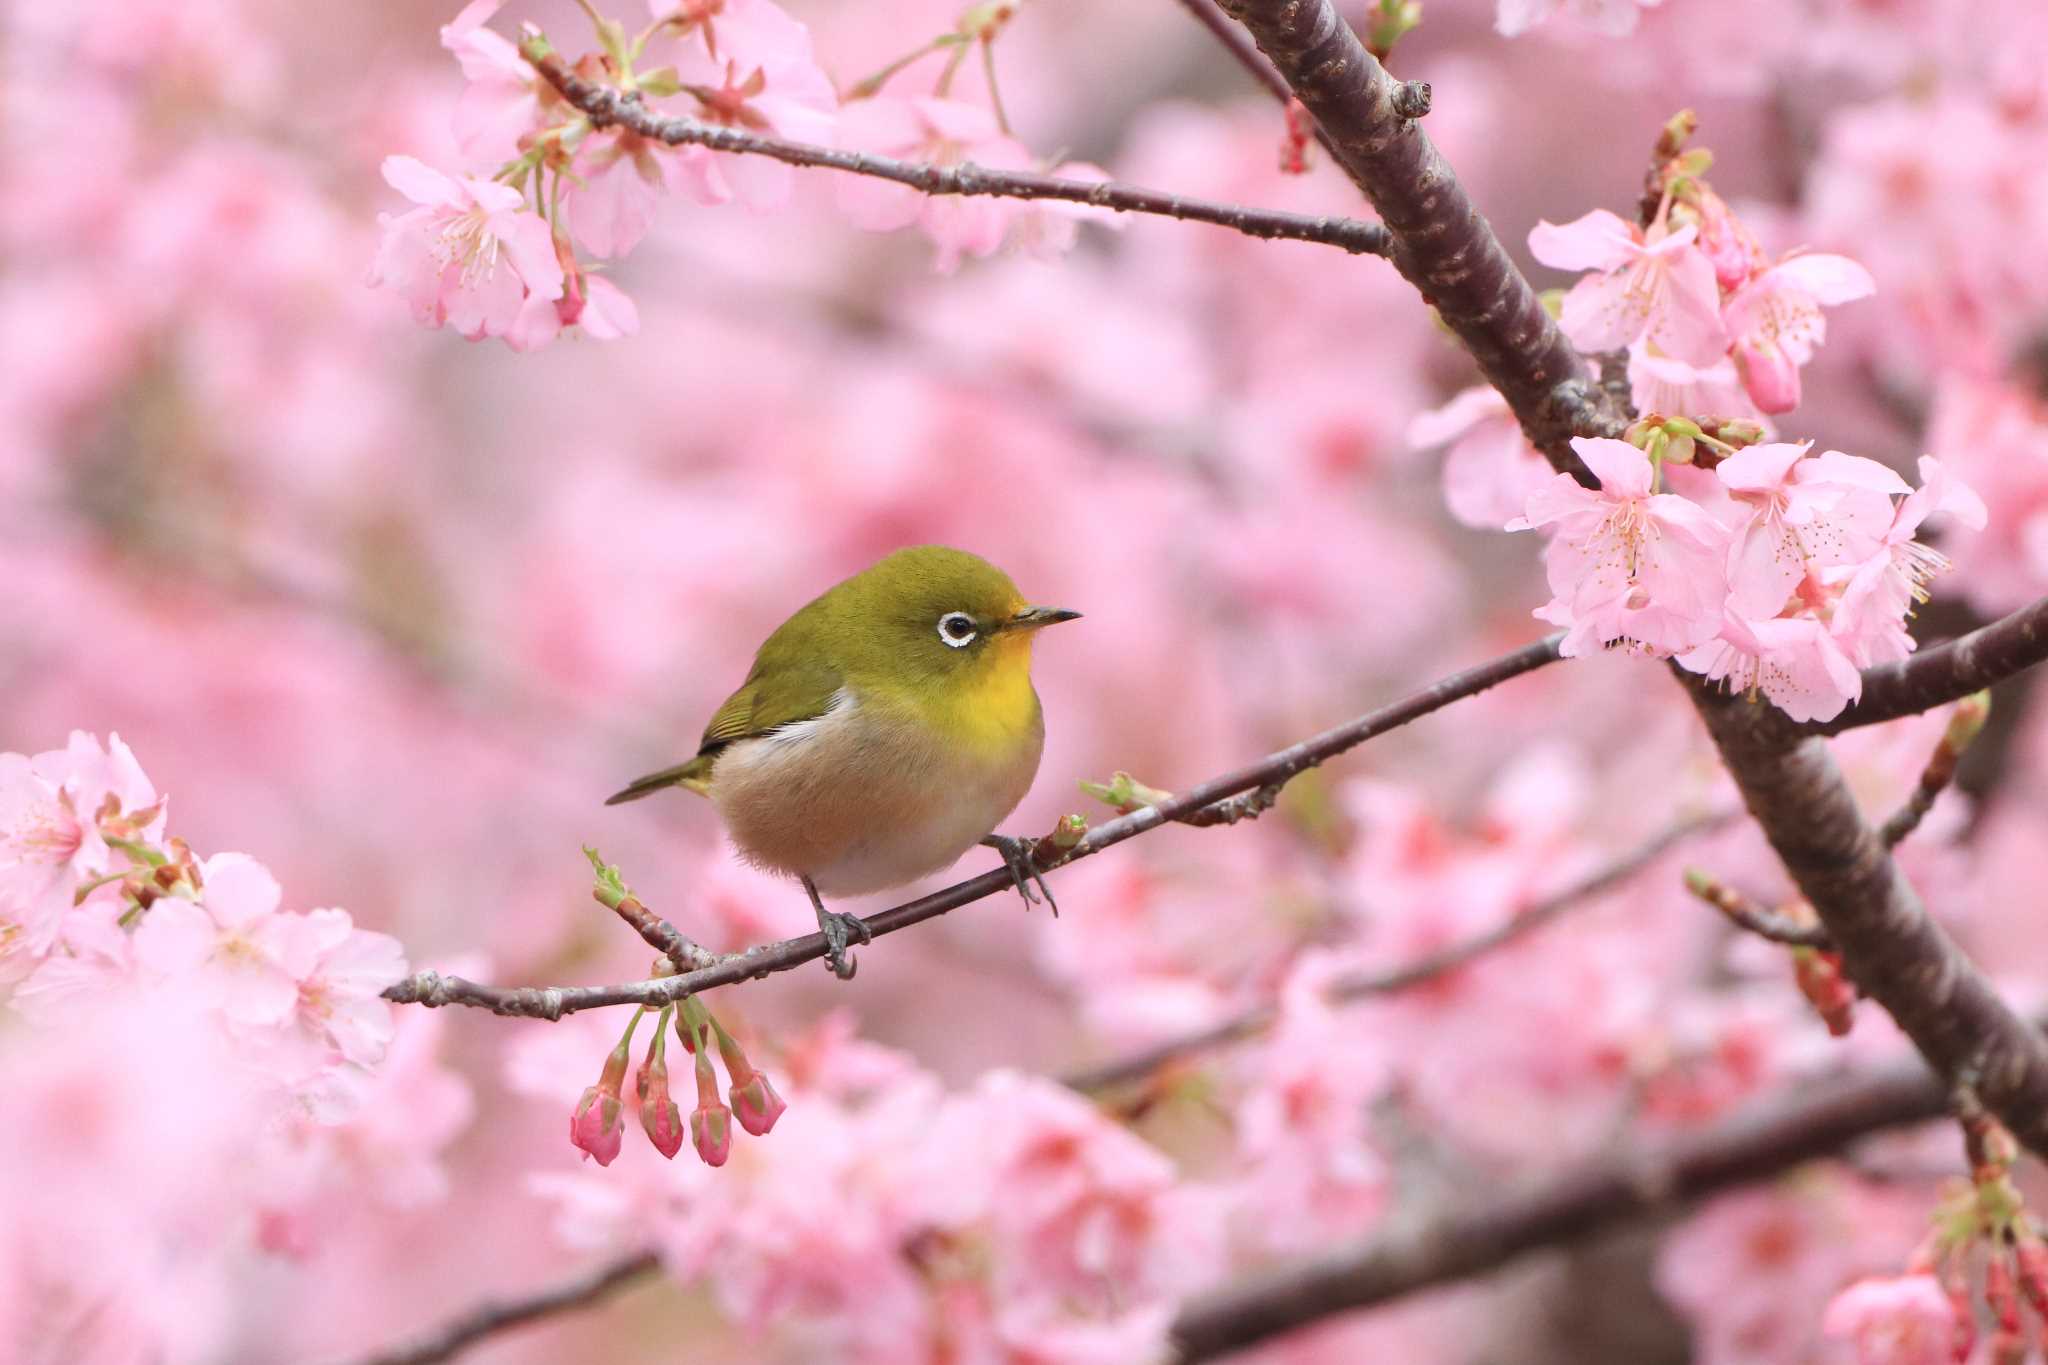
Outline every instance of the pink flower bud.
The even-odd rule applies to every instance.
[[[1801,949],[1794,952],[1795,979],[1799,988],[1820,1015],[1833,1036],[1845,1036],[1852,1028],[1855,990],[1842,973],[1838,954]]]
[[[570,1134],[572,1143],[603,1166],[608,1165],[619,1153],[622,1140],[621,1103],[616,1089],[607,1092],[600,1086],[587,1087],[571,1119]]]
[[[763,1073],[754,1070],[744,1084],[735,1083],[730,1090],[731,1106],[742,1128],[751,1135],[762,1136],[768,1134],[787,1106]]]
[[[607,1057],[598,1083],[585,1091],[572,1115],[570,1133],[572,1144],[603,1165],[608,1165],[619,1153],[623,1134],[621,1093],[630,1059],[631,1040],[641,1012],[636,1012],[619,1043]]]
[[[2010,1260],[2001,1252],[1994,1248],[1985,1265],[1984,1298],[2002,1332],[2009,1335],[2017,1335],[2020,1330],[2020,1307],[2013,1269]]]
[[[690,1126],[693,1144],[700,1158],[708,1165],[715,1167],[723,1165],[729,1155],[731,1134],[730,1127],[731,1112],[721,1103],[707,1106],[701,1104],[690,1116]]]
[[[2036,1313],[2048,1319],[2048,1245],[2034,1237],[2028,1236],[2020,1240],[2016,1249],[2019,1271],[2020,1288]]]
[[[1798,364],[1780,346],[1744,340],[1734,349],[1734,358],[1745,388],[1760,410],[1768,414],[1789,412],[1798,406],[1801,396],[1801,383]]]
[[[679,1106],[671,1099],[665,1059],[657,1053],[640,1071],[641,1086],[640,1121],[649,1139],[664,1157],[672,1159],[679,1151],[683,1138],[683,1126]]]

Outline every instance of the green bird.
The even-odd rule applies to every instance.
[[[827,944],[826,965],[843,980],[855,975],[848,944],[871,940],[859,918],[826,910],[822,897],[860,895],[907,883],[942,869],[978,843],[1000,850],[1026,900],[1031,900],[1029,842],[991,833],[1027,794],[1041,759],[1044,733],[1041,707],[1030,678],[1032,643],[1039,628],[1079,617],[1076,611],[1028,605],[1006,573],[973,554],[936,545],[899,550],[805,604],[762,643],[746,679],[713,715],[692,759],[637,779],[606,802],[630,802],[667,787],[684,787],[712,800],[742,857],[762,869],[801,880]]]

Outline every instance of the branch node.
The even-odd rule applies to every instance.
[[[1394,112],[1405,120],[1417,120],[1427,115],[1431,108],[1431,87],[1427,82],[1413,81],[1404,81],[1394,90],[1391,100]]]

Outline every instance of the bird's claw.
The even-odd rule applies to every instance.
[[[1037,903],[1041,895],[1054,916],[1058,916],[1058,906],[1033,856],[1035,841],[991,833],[980,841],[983,845],[997,850],[1002,856],[1018,892],[1028,906]],[[1038,895],[1033,894],[1032,885],[1037,887]]]
[[[820,910],[819,925],[826,942],[825,963],[840,980],[851,981],[857,972],[857,960],[847,952],[852,943],[867,944],[872,942],[872,932],[863,920],[853,915]]]

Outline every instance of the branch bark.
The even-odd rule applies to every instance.
[[[1393,260],[1470,352],[1489,381],[1503,394],[1533,443],[1560,469],[1577,470],[1580,464],[1567,443],[1573,435],[1617,435],[1624,423],[1602,390],[1588,380],[1588,366],[1558,328],[1422,127],[1398,112],[1399,83],[1369,54],[1329,0],[1221,0],[1223,9],[1240,21],[1329,137],[1335,157],[1377,210],[1394,239]]]
[[[1216,225],[1256,238],[1298,240],[1334,246],[1351,253],[1384,256],[1390,251],[1390,237],[1384,225],[1350,218],[1315,216],[1200,199],[1113,182],[1086,182],[1030,172],[993,170],[970,163],[941,166],[797,142],[726,126],[657,114],[635,97],[577,75],[544,38],[528,37],[521,45],[521,52],[539,73],[596,128],[619,126],[668,146],[695,145],[727,153],[763,156],[799,167],[825,168],[892,181],[931,195],[1000,197],[1071,202],[1122,213],[1142,213]]]
[[[1917,652],[1905,660],[1864,671],[1861,700],[1833,720],[1806,727],[1808,733],[1831,734],[1922,713],[1996,685],[2048,659],[2048,598],[2043,598],[1994,622],[1941,645]]]
[[[359,1365],[439,1365],[489,1337],[564,1312],[594,1306],[621,1289],[656,1272],[659,1259],[653,1254],[639,1251],[526,1297],[485,1301],[411,1342],[366,1357]]]
[[[1201,823],[1204,813],[1242,792],[1284,784],[1295,776],[1374,737],[1558,659],[1561,632],[1445,678],[1395,702],[1198,785],[1159,804],[1142,807],[1090,830],[1063,853],[1049,858],[1043,840],[1037,853],[1046,872],[1172,822]],[[709,966],[671,976],[609,986],[497,987],[431,972],[420,973],[384,991],[385,1000],[434,1006],[461,1005],[487,1009],[499,1015],[553,1019],[585,1009],[632,1003],[656,1008],[710,989],[791,969],[824,955],[823,935],[809,934],[722,957]],[[1014,889],[1009,869],[1002,867],[864,919],[876,938],[904,929],[985,897]]]
[[[1850,979],[1888,1011],[1947,1082],[1974,1081],[1985,1104],[2034,1152],[2048,1156],[2048,1047],[2033,1027],[2012,1013],[1925,911],[1859,810],[1823,746],[1772,708],[1724,696],[1680,674],[1752,812],[1840,951]],[[1328,0],[1223,0],[1339,146],[1340,159],[1395,236],[1394,262],[1443,316],[1514,410],[1531,440],[1560,468],[1569,468],[1565,438],[1597,421],[1620,420],[1584,382],[1586,363],[1551,321],[1424,132],[1394,109],[1395,83],[1362,46]],[[1894,718],[1972,693],[2048,655],[2048,603],[2038,605],[1872,678],[1856,724]]]
[[[1579,1243],[1640,1217],[1673,1208],[1739,1184],[1764,1179],[1837,1150],[1876,1130],[1940,1117],[1945,1107],[1945,1088],[1916,1063],[1800,1095],[1673,1141],[1659,1151],[1605,1158],[1505,1199],[1489,1195],[1480,1206],[1433,1220],[1418,1228],[1263,1273],[1190,1300],[1177,1316],[1172,1332],[1182,1365],[1212,1359],[1327,1317],[1493,1270],[1530,1251]]]

